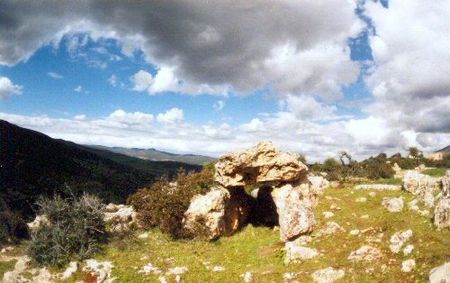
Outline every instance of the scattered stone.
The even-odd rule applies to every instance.
[[[298,278],[301,273],[299,272],[288,272],[283,274],[283,281],[286,282],[290,282]]]
[[[419,211],[420,208],[418,206],[418,200],[416,199],[413,200],[408,203],[408,205],[409,209],[413,211]]]
[[[225,271],[225,268],[222,266],[214,266],[212,270],[214,272],[221,272]]]
[[[426,217],[430,215],[430,211],[428,210],[420,210],[418,211],[419,215]]]
[[[175,267],[169,268],[167,272],[165,273],[168,275],[182,275],[188,271],[188,268],[183,266],[184,267]]]
[[[14,247],[10,246],[8,246],[4,248],[3,247],[0,253],[4,253],[9,252],[14,250]]]
[[[89,259],[85,261],[85,265],[82,270],[85,272],[88,272],[94,275],[95,278],[97,278],[96,282],[99,283],[112,283],[116,279],[111,277],[111,272],[113,267],[112,263],[107,261],[101,262],[99,262],[94,259]]]
[[[411,229],[403,231],[394,233],[391,237],[390,240],[390,250],[394,253],[399,253],[404,244],[412,237],[413,233]]]
[[[312,277],[315,282],[322,283],[332,283],[344,277],[345,275],[345,271],[341,269],[335,269],[331,267],[326,267],[328,268],[321,269],[316,271],[312,273]]]
[[[437,204],[434,211],[434,225],[439,229],[450,229],[450,197],[445,197],[447,198],[442,198]]]
[[[253,280],[253,276],[251,272],[245,272],[243,275],[242,273],[240,277],[244,279],[242,280],[247,283],[252,282]]]
[[[356,185],[354,188],[354,189],[359,190],[373,190],[380,191],[387,190],[392,191],[401,190],[401,186],[397,185],[379,184],[362,184],[360,185]]]
[[[432,283],[446,283],[450,282],[450,261],[439,266],[434,268],[430,271],[429,278],[429,282]]]
[[[46,215],[37,215],[33,221],[29,223],[27,223],[27,225],[30,231],[33,232],[37,230],[41,226],[50,224],[48,219]]]
[[[331,181],[330,183],[330,187],[334,189],[339,188],[341,185],[342,184],[338,181]]]
[[[321,214],[325,217],[323,218],[330,218],[334,216],[334,213],[329,211],[325,211]]]
[[[383,206],[386,207],[389,212],[398,212],[402,211],[403,207],[403,198],[401,197],[396,197],[398,198],[392,197],[394,198],[384,197],[382,203]]]
[[[345,232],[345,229],[335,222],[328,222],[318,231],[317,235],[319,236],[326,235],[331,235],[335,234],[339,232]]]
[[[149,237],[149,233],[148,232],[144,232],[144,233],[138,235],[138,238],[141,239],[147,239]]]
[[[371,197],[375,197],[376,196],[376,192],[369,192],[369,196]]]
[[[414,247],[414,246],[410,244],[410,245],[405,246],[404,250],[403,248],[403,253],[404,255],[408,255],[413,251]]]
[[[285,247],[285,259],[284,264],[288,264],[292,262],[297,262],[303,260],[308,260],[313,258],[319,255],[318,251],[315,249],[303,246],[301,244],[299,241],[295,240],[296,241],[286,242]]]
[[[368,216],[370,215],[366,214],[359,217],[362,219],[367,219],[370,217]]]
[[[333,203],[333,204],[330,205],[330,209],[333,210],[341,210],[341,208],[337,205]]]
[[[367,198],[365,197],[362,197],[358,198],[354,201],[359,202],[366,202],[367,200]]]
[[[330,182],[322,176],[308,176],[307,178],[309,181],[313,190],[315,190],[319,193],[322,194],[324,189],[329,187],[330,186]]]
[[[406,273],[410,272],[415,268],[416,264],[414,259],[409,259],[402,262],[402,266],[401,270]]]
[[[148,263],[147,265],[143,266],[143,268],[142,269],[138,271],[138,273],[142,273],[146,275],[154,274],[157,275],[161,274],[161,270],[157,267],[153,266],[152,263]]]
[[[105,207],[104,214],[104,220],[108,225],[107,226],[110,232],[117,233],[121,233],[126,232],[131,230],[137,226],[137,214],[133,207],[122,204],[118,205],[111,203]]]
[[[356,229],[354,229],[350,231],[350,235],[351,235],[355,236],[360,234],[360,230]]]
[[[78,262],[73,261],[69,263],[69,265],[64,272],[60,275],[60,279],[62,280],[66,280],[70,278],[73,274],[73,273],[77,272],[78,268]]]
[[[382,256],[382,254],[380,250],[374,247],[368,245],[364,245],[357,250],[352,252],[351,253],[348,258],[348,260],[353,261],[363,261],[372,262],[372,261],[380,259]]]

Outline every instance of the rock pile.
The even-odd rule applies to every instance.
[[[263,142],[250,149],[223,155],[216,164],[215,181],[217,185],[207,194],[203,196],[195,196],[185,214],[183,222],[186,230],[194,234],[198,231],[207,232],[209,239],[232,234],[244,225],[253,217],[257,216],[259,221],[269,225],[280,225],[280,239],[285,242],[294,239],[302,234],[311,232],[315,223],[314,215],[312,209],[317,203],[317,196],[323,188],[329,185],[322,177],[309,176],[312,181],[308,180],[308,168],[299,159],[298,155],[280,151],[269,142]],[[245,192],[245,187],[249,186],[258,187],[252,194],[254,198],[249,197]]]
[[[134,225],[137,225],[137,214],[133,208],[134,207],[124,205],[122,204],[118,205],[111,203],[105,207],[104,212],[104,220],[107,225],[108,231],[115,233],[119,233],[126,232],[133,228]]]

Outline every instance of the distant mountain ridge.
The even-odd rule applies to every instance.
[[[215,161],[217,159],[210,157],[201,155],[189,154],[178,154],[157,150],[153,148],[148,149],[134,148],[113,147],[109,147],[97,145],[88,145],[88,147],[96,149],[106,150],[117,153],[145,160],[158,161],[173,161],[196,165],[203,165],[209,162]]]
[[[40,196],[50,196],[56,193],[65,195],[76,194],[87,192],[98,196],[108,202],[125,202],[128,196],[133,193],[139,188],[150,184],[162,175],[175,175],[181,167],[188,171],[200,169],[202,167],[178,162],[147,161],[119,154],[104,150],[88,148],[71,142],[51,138],[41,133],[20,127],[0,119],[0,207],[6,206],[29,216],[33,214],[33,205]]]

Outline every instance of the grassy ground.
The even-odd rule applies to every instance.
[[[448,168],[431,168],[423,171],[422,173],[425,174],[435,177],[441,177],[445,175]]]
[[[327,189],[315,211],[319,226],[312,235],[313,240],[308,246],[318,249],[322,255],[311,260],[285,266],[283,262],[283,245],[279,240],[279,232],[266,227],[255,227],[249,226],[233,236],[220,239],[214,242],[190,241],[174,241],[158,231],[150,231],[147,239],[143,240],[136,237],[130,237],[114,241],[107,246],[104,252],[95,258],[100,261],[111,261],[114,265],[113,276],[117,277],[119,282],[158,282],[157,276],[137,273],[143,266],[150,263],[164,271],[171,267],[184,266],[189,269],[182,277],[184,282],[244,282],[240,275],[246,272],[253,273],[253,282],[283,282],[283,275],[287,272],[299,272],[298,282],[312,282],[311,273],[318,269],[332,267],[345,269],[345,277],[339,282],[426,282],[430,269],[450,260],[450,231],[440,232],[435,230],[430,219],[407,209],[407,202],[413,199],[410,194],[398,191],[379,192],[373,197],[369,196],[369,191],[354,191],[349,187],[342,189]],[[413,244],[415,248],[411,255],[394,254],[389,251],[389,239],[393,233],[411,228],[414,234],[407,244]],[[365,244],[369,244],[380,249],[384,255],[381,260],[370,263],[353,263],[347,260],[348,254]],[[403,196],[405,203],[404,211],[400,213],[390,213],[380,205],[384,196]],[[318,236],[317,231],[328,221],[335,221],[347,231],[328,236]],[[414,257],[417,266],[412,273],[401,273],[401,261]],[[362,230],[372,228],[358,236],[349,235],[349,231],[353,229]],[[369,243],[369,238],[378,235],[383,234],[380,242]],[[336,215],[325,220],[322,215],[323,211],[331,211]],[[211,272],[213,266],[221,266],[226,269],[222,272]],[[79,271],[71,282],[86,278]],[[10,267],[0,262],[0,273]],[[329,210],[332,204],[339,206],[342,210]],[[368,198],[366,202],[355,202],[360,197]],[[170,283],[175,277],[167,277]],[[360,217],[368,214],[368,218]],[[386,269],[381,271],[384,264]]]

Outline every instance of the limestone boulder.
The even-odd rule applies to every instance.
[[[450,197],[446,197],[448,198],[444,198],[440,199],[435,208],[434,213],[434,222],[435,226],[439,229],[450,229]]]
[[[439,179],[423,174],[413,170],[409,170],[411,171],[407,171],[403,179],[403,189],[413,194],[419,196],[422,200],[425,194],[429,193],[433,194],[437,190],[439,186]]]
[[[402,197],[396,197],[398,198],[392,197],[384,197],[382,201],[382,205],[390,212],[400,212],[403,210],[404,202]]]
[[[270,142],[261,142],[251,149],[227,154],[221,156],[215,166],[216,171],[215,176],[215,181],[225,187],[235,187],[244,186],[249,184],[269,182],[292,182],[305,178],[308,169],[306,165],[299,161],[299,155],[280,151]]]
[[[442,187],[441,194],[442,198],[450,198],[450,170],[448,171],[447,171],[445,176],[441,178]]]
[[[430,271],[429,278],[429,282],[432,283],[446,283],[450,282],[450,261],[439,266],[434,268]]]
[[[322,193],[324,189],[329,187],[330,186],[330,182],[322,176],[317,176],[311,175],[307,177],[309,182],[310,182],[311,188],[319,193]]]
[[[224,235],[230,235],[241,228],[247,222],[250,211],[250,203],[247,196],[242,190],[236,189],[229,190],[219,187],[215,187],[205,195],[198,195],[194,196],[187,211],[184,213],[183,226],[187,233],[194,237],[199,237],[211,240]]]
[[[133,207],[122,204],[118,205],[111,203],[105,207],[104,212],[104,220],[107,225],[109,232],[115,233],[119,233],[126,232],[132,229],[137,225],[137,214]]]
[[[277,188],[272,191],[272,196],[275,204],[279,219],[280,235],[281,240],[285,242],[291,239],[293,239],[303,234],[312,232],[313,228],[316,223],[313,211],[313,202],[304,192],[308,186],[306,184],[298,185],[287,184]]]

